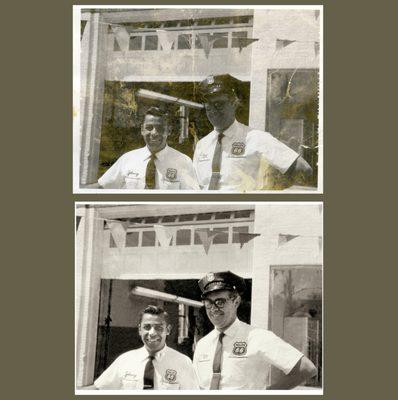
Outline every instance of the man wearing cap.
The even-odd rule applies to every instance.
[[[215,329],[198,342],[194,354],[194,367],[198,377],[200,389],[221,390],[259,390],[292,389],[315,375],[317,370],[313,363],[299,351],[270,331],[249,325],[237,319],[237,310],[241,301],[240,295],[244,290],[244,280],[230,271],[208,274],[199,281],[199,285],[207,315]],[[275,384],[269,385],[269,376],[272,365],[285,373]]]
[[[197,379],[190,358],[166,346],[166,338],[170,333],[171,327],[168,321],[168,314],[161,308],[149,305],[140,313],[139,334],[144,346],[138,349],[129,351],[120,356],[106,369],[94,383],[95,389],[156,390],[173,390],[198,389]]]
[[[152,107],[147,110],[141,130],[146,146],[126,153],[119,158],[100,178],[97,185],[90,185],[89,188],[99,187],[109,189],[147,189],[178,190],[183,189],[198,190],[199,188],[195,172],[190,158],[184,154],[172,148],[167,145],[167,138],[169,134],[169,126],[165,112],[157,107]]]
[[[267,132],[251,128],[238,122],[235,118],[235,113],[239,102],[237,93],[240,81],[228,74],[207,77],[200,85],[200,91],[203,98],[207,116],[214,130],[198,142],[195,151],[193,161],[196,172],[201,188],[206,190],[247,191],[266,189],[280,189],[291,185],[296,182],[301,183],[312,174],[312,170],[308,163],[294,151]]]

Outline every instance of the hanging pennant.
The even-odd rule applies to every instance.
[[[233,39],[237,41],[239,48],[239,52],[241,52],[243,48],[248,46],[256,41],[260,40],[255,38],[250,38],[238,37]]]
[[[215,236],[223,232],[220,232],[210,231],[208,228],[207,230],[201,231],[196,231],[196,233],[199,237],[202,243],[206,254],[208,254],[208,252]]]
[[[288,40],[276,39],[276,50],[280,50],[285,47],[297,41],[295,40]]]
[[[81,216],[76,216],[76,231],[78,231],[79,225],[82,218]]]
[[[125,247],[126,240],[127,230],[129,223],[129,221],[128,221],[127,221],[105,220],[109,228],[114,241],[118,249],[119,248],[120,249]]]
[[[162,49],[166,51],[170,51],[172,48],[174,43],[177,43],[178,37],[178,33],[177,31],[157,30],[156,30],[160,45]]]
[[[320,13],[320,11],[318,10],[314,10],[314,16],[315,20],[318,20]]]
[[[112,30],[114,34],[118,44],[121,51],[126,52],[129,48],[129,44],[130,36],[127,31],[125,27],[111,25]]]
[[[279,233],[278,242],[278,247],[285,244],[290,241],[296,238],[301,235],[280,234]]]
[[[239,232],[238,235],[238,239],[240,244],[240,248],[242,248],[244,245],[246,243],[258,236],[262,235],[261,234],[251,233],[245,233]]]
[[[205,34],[199,34],[198,36],[201,44],[204,50],[207,59],[208,57],[210,52],[213,47],[214,43],[218,40],[223,39],[225,39],[225,35],[221,36],[214,36],[213,34],[207,33],[203,33]]]
[[[171,242],[172,239],[175,234],[176,230],[176,227],[167,227],[163,225],[153,225],[154,229],[156,233],[157,240],[158,240],[161,246],[161,247],[166,249],[170,246]]]
[[[319,236],[318,239],[319,252],[321,253],[322,251],[323,244],[323,240],[322,236]]]

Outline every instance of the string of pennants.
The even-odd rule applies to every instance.
[[[104,220],[109,228],[116,247],[120,249],[125,248],[127,231],[130,221],[124,221],[101,218],[94,218],[97,219]],[[153,227],[155,231],[158,242],[159,241],[161,248],[167,249],[170,245],[172,240],[176,234],[178,227],[176,226],[166,226],[159,224],[154,224]],[[216,236],[224,233],[225,232],[211,231],[209,228],[196,232],[202,244],[206,254],[208,253],[213,241]],[[253,233],[237,232],[240,249],[251,240],[260,235],[261,234]],[[76,232],[78,229],[82,216],[76,216]]]
[[[317,238],[318,240],[319,251],[323,250],[322,249],[323,244],[323,240],[322,236],[304,235],[281,234],[280,234],[278,236],[278,247],[280,247],[293,240],[299,237],[310,238]]]

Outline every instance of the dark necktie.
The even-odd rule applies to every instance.
[[[221,143],[224,136],[225,136],[223,132],[219,132],[212,162],[212,173],[211,178],[208,189],[211,190],[217,190],[219,186],[220,176],[221,163],[222,155],[222,145]]]
[[[222,341],[225,334],[221,332],[218,339],[215,353],[213,363],[213,374],[210,386],[210,390],[218,390],[219,388],[221,377],[221,364],[223,348]]]
[[[145,367],[144,374],[143,390],[153,390],[154,388],[154,369],[153,362],[154,356],[151,355],[148,357],[149,359]]]
[[[145,189],[153,189],[155,188],[156,176],[156,167],[155,163],[156,155],[157,154],[151,153],[151,156],[146,168],[145,185]]]

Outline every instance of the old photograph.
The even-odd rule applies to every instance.
[[[280,203],[174,202],[77,202],[75,208],[75,394],[166,394],[323,394],[323,205],[319,202],[286,202]]]
[[[319,6],[188,6],[164,6],[96,7],[74,6],[73,37],[74,98],[73,111],[73,189],[75,193],[158,193],[164,191],[175,193],[253,193],[258,192],[323,193],[323,7]]]

